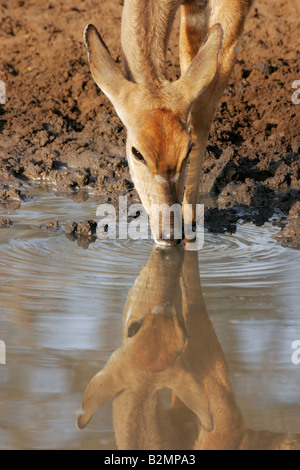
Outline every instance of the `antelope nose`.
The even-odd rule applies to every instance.
[[[164,246],[174,246],[180,244],[184,238],[184,236],[183,231],[178,232],[178,230],[175,230],[173,225],[164,230],[160,231],[159,237],[155,238],[155,242],[159,245]]]
[[[151,214],[150,218],[151,226],[152,233],[156,243],[159,245],[165,246],[178,245],[183,239],[183,227],[182,208],[180,204],[176,203],[171,204],[165,203],[160,205],[154,205],[151,209]]]

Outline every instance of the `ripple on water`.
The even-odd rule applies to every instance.
[[[11,218],[16,224],[8,230],[0,231],[0,339],[5,338],[10,350],[11,372],[0,376],[8,395],[9,412],[0,417],[0,429],[21,428],[32,438],[27,447],[43,446],[50,441],[54,447],[82,442],[73,428],[73,411],[81,400],[81,393],[87,382],[100,366],[104,365],[111,351],[119,346],[122,336],[122,310],[130,287],[149,258],[153,245],[150,241],[127,241],[98,240],[86,249],[71,241],[62,232],[50,233],[38,227],[56,219],[63,226],[70,222],[96,218],[97,202],[89,201],[78,204],[74,201],[50,194],[41,194],[22,206]],[[300,252],[281,247],[272,237],[278,230],[271,226],[259,228],[249,224],[239,226],[236,235],[205,234],[205,247],[198,253],[202,286],[207,306],[231,369],[236,395],[250,424],[262,428],[299,431],[297,409],[299,398],[299,384],[290,360],[292,340],[300,339],[299,308]],[[106,408],[102,411],[100,422],[106,423],[101,430],[96,429],[97,435],[111,439],[111,411]],[[34,423],[36,407],[49,418],[47,427],[43,418],[36,423],[35,433],[28,431],[27,412]],[[289,423],[285,426],[278,403],[289,404]],[[6,432],[0,431],[10,447],[14,445]],[[69,438],[62,439],[61,429],[69,429]],[[64,398],[70,394],[70,405],[66,411]],[[16,395],[17,408],[12,406],[12,393]],[[24,410],[25,402],[27,411],[22,418],[19,413]],[[42,395],[49,390],[48,399]]]

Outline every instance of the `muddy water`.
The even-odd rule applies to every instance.
[[[62,231],[48,232],[40,227],[51,221],[59,221],[61,225],[90,218],[95,220],[97,203],[92,200],[78,202],[51,194],[38,193],[11,215],[9,208],[0,208],[0,215],[8,215],[15,223],[12,228],[0,230],[0,339],[6,343],[6,365],[0,365],[0,449],[24,449],[52,448],[86,449],[90,448],[111,449],[116,448],[112,419],[112,406],[110,402],[101,408],[84,431],[76,430],[75,422],[85,388],[90,380],[107,362],[111,354],[122,343],[122,325],[123,309],[129,292],[151,255],[153,244],[149,241],[97,241],[85,248],[67,238]],[[230,370],[233,389],[237,404],[249,429],[300,433],[300,365],[292,364],[292,343],[300,338],[300,252],[280,247],[272,237],[277,230],[270,226],[259,228],[249,225],[239,226],[236,236],[206,234],[205,245],[197,256],[204,302]],[[150,282],[154,297],[161,286],[162,278],[156,273],[158,283]]]

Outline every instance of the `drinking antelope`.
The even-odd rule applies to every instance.
[[[88,52],[91,70],[94,80],[111,101],[127,130],[127,156],[133,182],[144,206],[150,217],[151,226],[155,242],[162,244],[176,244],[172,228],[164,238],[164,227],[156,227],[151,216],[151,207],[164,204],[169,207],[177,203],[192,205],[191,216],[183,215],[195,220],[195,210],[198,199],[201,168],[212,122],[221,96],[227,84],[236,59],[245,19],[254,0],[125,0],[122,18],[121,39],[123,55],[124,74],[112,58],[103,40],[94,25],[88,25],[85,30],[84,37]],[[176,12],[181,4],[180,49],[181,78],[171,83],[166,76],[166,53],[169,38]]]
[[[147,264],[142,270],[128,295],[123,314],[123,342],[119,349],[115,351],[106,365],[90,382],[84,394],[81,411],[78,416],[77,424],[80,429],[85,427],[95,412],[113,398],[114,431],[118,448],[123,450],[230,449],[300,449],[300,435],[293,435],[251,431],[247,429],[236,401],[226,360],[207,312],[201,288],[197,253],[174,247],[167,251],[155,248]],[[162,406],[159,391],[164,388],[170,388],[174,393],[171,407],[167,409]]]

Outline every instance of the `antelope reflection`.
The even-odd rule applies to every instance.
[[[155,247],[147,264],[143,269],[129,292],[123,315],[123,342],[119,349],[114,352],[105,367],[91,380],[84,394],[81,411],[77,419],[77,426],[81,429],[86,426],[95,412],[108,401],[113,399],[113,418],[116,441],[119,449],[125,450],[232,449],[300,449],[300,436],[251,431],[246,429],[241,413],[236,403],[226,360],[206,310],[201,288],[197,252],[186,251],[179,247],[173,247],[166,250]],[[162,404],[160,390],[165,388],[172,389],[172,402],[167,410]]]

